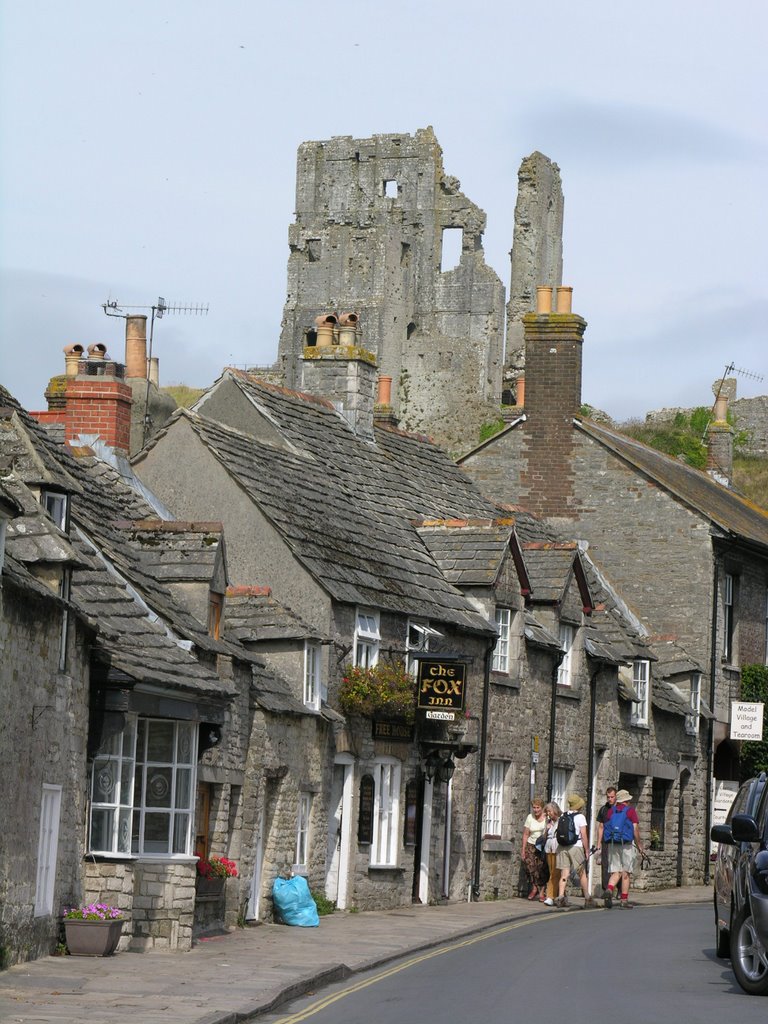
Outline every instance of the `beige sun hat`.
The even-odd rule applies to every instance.
[[[617,792],[616,797],[616,803],[628,803],[632,801],[632,796],[626,789],[622,789]]]
[[[574,792],[567,797],[567,802],[569,810],[576,811],[582,810],[585,806],[585,799]]]

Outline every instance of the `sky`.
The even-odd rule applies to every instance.
[[[553,0],[546,4],[449,0],[324,0],[266,0],[134,0],[128,5],[92,0],[0,0],[0,381],[29,409],[43,408],[47,380],[62,371],[65,344],[104,342],[115,359],[124,357],[123,320],[105,317],[102,305],[112,300],[139,313],[163,297],[171,305],[208,307],[208,313],[171,313],[155,324],[154,345],[163,384],[209,385],[226,365],[265,365],[275,361],[285,294],[289,227],[294,215],[296,149],[302,141],[408,131],[432,125],[443,149],[445,169],[486,213],[485,258],[507,285],[520,160],[537,148],[560,165],[565,196],[564,283],[574,287],[574,310],[589,321],[584,346],[583,399],[621,422],[661,407],[711,405],[713,381],[734,364],[740,398],[768,393],[765,245],[768,235],[765,41],[768,37],[768,6],[760,0],[648,0],[643,4]]]

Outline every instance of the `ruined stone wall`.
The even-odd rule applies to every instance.
[[[522,317],[536,309],[536,287],[542,285],[557,288],[562,284],[564,199],[559,166],[537,151],[522,160],[518,174],[518,193],[514,221],[509,298],[507,305],[507,334],[505,368],[521,368],[523,364],[524,341]]]
[[[500,402],[504,323],[504,286],[485,261],[481,244],[486,215],[461,192],[458,180],[444,173],[441,150],[431,127],[412,135],[381,135],[366,139],[341,138],[301,144],[297,162],[296,219],[289,232],[288,288],[278,355],[288,387],[296,387],[300,378],[299,358],[318,314],[354,310],[360,314],[360,344],[375,353],[381,373],[394,378],[393,406],[404,427],[430,433],[448,447],[454,447],[484,419],[495,416]],[[462,241],[459,266],[441,268],[444,228],[460,230]]]

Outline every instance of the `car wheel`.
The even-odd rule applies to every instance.
[[[768,951],[758,935],[749,906],[745,904],[732,924],[731,937],[731,956],[733,971],[740,986],[748,993],[754,995],[768,995]]]
[[[716,956],[720,958],[726,958],[730,956],[730,934],[728,929],[720,928],[717,899],[715,896],[714,901],[715,923],[715,940]]]

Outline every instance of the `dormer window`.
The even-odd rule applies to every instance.
[[[685,726],[687,734],[694,735],[698,733],[701,707],[701,673],[695,672],[691,675],[689,704],[690,710],[685,720]]]
[[[511,609],[498,606],[495,610],[495,623],[499,634],[493,653],[492,671],[509,674],[510,665],[510,643],[511,621]]]
[[[208,616],[208,633],[213,639],[220,640],[221,623],[224,601],[224,595],[213,591],[209,591]]]
[[[354,641],[354,665],[364,668],[370,668],[377,664],[379,656],[380,641],[379,614],[372,610],[358,609],[356,617],[356,627]]]
[[[412,652],[427,652],[430,648],[430,639],[444,636],[440,631],[430,626],[427,620],[419,620],[409,619],[407,626],[407,666],[409,671],[415,672],[416,659],[411,656]]]
[[[64,532],[68,532],[69,496],[65,494],[56,492],[43,490],[40,497],[40,503],[57,527]]]

